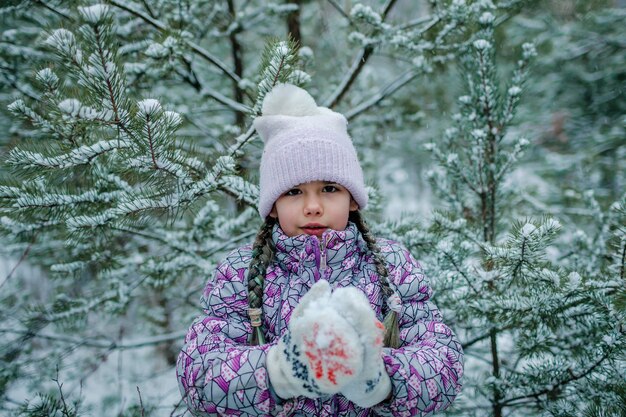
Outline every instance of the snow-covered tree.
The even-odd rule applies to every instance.
[[[571,218],[557,220],[524,218],[537,213],[537,195],[516,193],[510,169],[530,163],[518,159],[536,132],[523,141],[510,128],[533,48],[527,47],[509,86],[501,88],[493,55],[497,44],[535,31],[537,1],[512,0],[348,1],[172,0],[87,2],[23,0],[0,6],[0,125],[3,129],[0,192],[3,254],[11,260],[8,274],[0,284],[0,410],[8,415],[182,415],[172,365],[187,325],[197,313],[200,291],[222,253],[251,240],[258,226],[256,174],[261,145],[250,125],[265,95],[275,83],[287,81],[306,86],[324,104],[346,114],[370,181],[389,175],[390,167],[406,173],[428,164],[422,144],[429,137],[440,166],[433,175],[438,193],[431,205],[442,208],[424,227],[415,228],[415,215],[379,229],[406,242],[423,258],[438,292],[436,300],[462,338],[469,355],[465,392],[450,415],[507,415],[511,413],[568,412],[559,400],[583,407],[596,402],[604,409],[623,393],[616,356],[623,353],[623,288],[624,202],[618,193],[596,196],[582,187],[573,192],[588,204],[581,212],[595,223],[573,230]],[[458,63],[463,63],[467,90],[460,100],[461,112],[452,122],[446,114],[457,91]],[[372,219],[389,208],[387,200],[375,199]],[[619,31],[614,19],[612,27],[588,27],[588,33]],[[607,68],[605,75],[616,84],[620,74]],[[435,138],[436,127],[450,126],[443,138]],[[522,120],[544,120],[525,110]],[[607,129],[594,127],[602,144]],[[558,62],[571,63],[574,58],[565,54]],[[385,186],[371,196],[387,196]],[[607,210],[609,197],[619,201]]]
[[[452,117],[453,125],[427,145],[439,165],[429,173],[445,210],[437,211],[429,223],[416,231],[415,222],[410,220],[396,228],[396,233],[418,251],[427,254],[426,265],[439,291],[437,299],[446,309],[453,328],[460,332],[467,359],[466,380],[462,398],[455,403],[450,415],[524,416],[529,415],[621,415],[626,403],[624,365],[624,308],[623,304],[625,236],[624,232],[626,195],[622,195],[609,209],[602,210],[591,192],[584,193],[594,220],[591,237],[581,230],[564,230],[556,218],[531,219],[518,216],[521,211],[515,197],[519,191],[507,178],[530,142],[516,131],[508,131],[523,91],[529,62],[536,53],[533,44],[523,44],[520,58],[508,84],[500,81],[495,63],[494,14],[489,10],[479,17],[481,28],[461,59],[467,92],[458,99],[460,111]],[[556,242],[559,233],[569,233],[568,238]]]

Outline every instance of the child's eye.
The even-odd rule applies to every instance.
[[[299,189],[295,188],[289,190],[283,195],[288,196],[294,196],[299,194],[302,192]]]
[[[323,192],[331,193],[336,192],[341,190],[337,187],[338,186],[333,185],[327,185],[323,187]]]

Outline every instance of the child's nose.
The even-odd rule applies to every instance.
[[[312,195],[306,197],[305,202],[305,206],[304,210],[306,215],[321,215],[323,212],[322,204],[318,196]]]

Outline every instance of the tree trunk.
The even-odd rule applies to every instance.
[[[298,10],[291,13],[287,16],[287,30],[289,35],[298,45],[302,45],[302,40],[300,20],[300,11],[302,0],[287,0],[287,4],[294,4],[298,6]]]
[[[234,65],[234,72],[239,78],[243,78],[243,50],[236,36],[238,30],[234,30],[230,33],[229,37],[231,48],[232,57]],[[244,97],[243,92],[237,82],[233,80],[233,87],[235,99],[239,103],[243,103]],[[245,120],[245,114],[239,111],[235,111],[235,123],[239,126],[244,126]],[[236,10],[234,4],[234,0],[228,0],[228,6],[233,22],[236,18]]]

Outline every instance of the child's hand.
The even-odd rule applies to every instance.
[[[268,351],[267,366],[270,382],[278,396],[284,398],[303,396],[314,398],[327,394],[335,394],[351,383],[355,376],[361,373],[364,363],[364,350],[358,334],[353,327],[332,305],[330,288],[328,282],[322,280],[315,284],[303,298],[292,314],[288,330],[281,338],[278,344]]]
[[[385,400],[391,391],[391,383],[382,359],[382,351],[384,332],[384,326],[377,318],[366,296],[359,289],[352,287],[336,289],[331,297],[331,301],[336,310],[350,323],[358,334],[364,350],[364,364],[362,372],[349,384],[340,391],[350,401],[363,408],[369,408]]]

